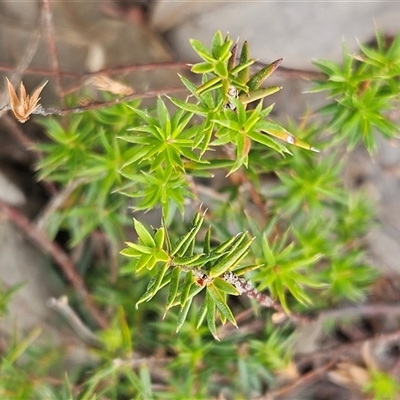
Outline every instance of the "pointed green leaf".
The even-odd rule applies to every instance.
[[[169,309],[175,301],[178,291],[180,274],[182,270],[178,267],[174,267],[171,274],[170,286],[166,307],[166,309]]]
[[[185,304],[184,307],[181,308],[178,315],[178,319],[176,331],[177,332],[180,330],[184,323],[187,317],[188,312],[190,308],[193,298],[194,297],[192,297],[188,299]]]
[[[206,116],[208,112],[206,108],[200,105],[191,103],[177,99],[173,98],[170,98],[170,101],[174,104],[181,109],[185,110],[194,114]]]
[[[138,251],[138,250],[128,247],[120,251],[120,254],[126,257],[130,257],[139,258],[142,254],[143,253]],[[147,247],[146,249],[148,249]]]
[[[267,79],[279,66],[283,60],[283,58],[280,58],[265,67],[258,72],[251,78],[247,84],[250,90],[250,92],[255,90],[259,88],[263,81]]]
[[[214,67],[212,63],[206,62],[201,62],[203,63],[198,63],[192,66],[191,68],[191,72],[198,74],[206,74],[212,72],[214,69]]]
[[[249,54],[249,46],[247,40],[245,40],[242,46],[239,62],[239,65],[243,65],[247,63],[250,57]],[[244,84],[248,83],[249,77],[249,68],[247,65],[247,67],[241,70],[238,74],[238,79]]]
[[[150,270],[153,268],[156,262],[156,260],[153,255],[154,254],[143,254],[139,259],[136,265],[136,271],[138,272],[144,268],[145,267]]]
[[[287,154],[292,154],[285,146],[273,139],[269,136],[267,134],[263,134],[254,130],[252,130],[248,132],[248,136],[253,140],[264,145],[276,151],[282,155]]]
[[[242,257],[246,255],[251,244],[253,240],[252,238],[239,246],[239,247],[228,254],[222,257],[222,259],[217,262],[211,269],[209,273],[210,278],[213,278],[219,276],[236,266],[236,265],[242,258]]]
[[[204,300],[200,309],[197,318],[198,316],[196,328],[197,330],[201,325],[203,323],[205,316],[206,318],[207,310],[207,302],[208,301]]]
[[[249,60],[245,63],[237,65],[237,66],[232,69],[231,74],[238,74],[244,70],[248,70],[249,68],[249,66],[253,65],[255,62],[256,61],[252,59],[250,60]],[[240,82],[241,86],[240,84],[239,88],[242,87],[242,88],[246,87],[246,92],[248,91],[248,87],[244,84],[248,81],[244,82],[241,82],[241,80],[235,78],[234,80],[233,78],[231,83]]]
[[[248,272],[252,271],[261,267],[263,265],[261,264],[255,264],[246,266],[242,267],[239,267],[241,266],[236,267],[232,270],[236,275],[241,276]]]
[[[157,261],[165,262],[169,262],[170,260],[170,256],[162,249],[157,249],[153,254]]]
[[[222,86],[221,78],[219,77],[214,77],[201,85],[201,86],[197,88],[196,93],[197,94],[201,94],[209,90],[214,90]]]
[[[186,243],[190,240],[192,230],[190,230],[190,231],[183,235],[179,237],[177,241],[173,246],[171,252],[171,256],[175,256],[179,251],[179,254],[185,253],[180,251],[185,244]]]
[[[219,277],[215,277],[217,278],[214,278],[213,283],[217,289],[218,289],[228,294],[237,296],[239,293],[237,289],[232,285]]]
[[[131,353],[133,349],[132,341],[132,337],[129,326],[127,322],[126,315],[122,306],[118,306],[118,320],[121,334],[123,350],[124,350],[126,356],[131,356]]]
[[[38,327],[39,328],[32,329],[22,341],[21,339],[12,350],[8,353],[6,357],[2,356],[11,364],[12,364],[25,352],[27,348],[31,346],[34,341],[39,337],[42,331],[42,328]]]
[[[161,250],[164,244],[165,234],[165,229],[164,227],[160,227],[156,232],[154,236],[154,240],[157,248]]]
[[[289,311],[288,305],[286,299],[285,290],[282,283],[281,279],[276,279],[274,283],[275,290],[281,304],[284,310],[287,314],[290,314],[290,309]]]
[[[167,108],[164,102],[161,98],[162,97],[158,97],[157,102],[157,114],[160,126],[162,128],[163,134],[163,138],[165,139],[170,136],[171,130],[171,125],[170,116]]]
[[[198,40],[194,39],[190,39],[189,41],[192,47],[198,55],[206,61],[208,62],[212,62],[215,60],[214,59],[207,48]]]
[[[232,46],[233,41],[228,39],[217,49],[216,54],[217,54],[216,58],[219,60],[223,61],[227,68],[227,65],[226,60],[227,62],[230,58],[231,54],[232,54],[230,50]]]
[[[219,30],[214,33],[211,44],[211,53],[213,56],[213,57],[217,59],[218,57],[218,49],[223,45],[224,41],[224,39],[221,31]]]
[[[209,226],[206,232],[203,244],[203,253],[205,254],[209,254],[211,250],[211,226]]]
[[[155,247],[155,243],[153,238],[142,223],[134,218],[134,227],[139,237],[144,246],[151,247]]]
[[[214,284],[209,284],[207,287],[207,291],[210,295],[214,301],[221,314],[225,316],[229,322],[230,321],[237,328],[237,324],[233,315],[232,312],[227,304],[223,294],[218,290]]]
[[[136,250],[141,253],[146,254],[150,254],[153,252],[153,248],[140,244],[135,243],[131,242],[126,242],[127,245],[131,248]]]
[[[262,243],[263,256],[269,266],[275,266],[276,264],[276,260],[269,243],[268,239],[266,235],[264,235]]]
[[[165,275],[165,274],[169,267],[166,262],[162,267],[160,267],[157,273],[151,280],[148,284],[146,291],[136,303],[136,309],[142,303],[151,300],[158,291],[160,289],[168,283],[171,277],[171,274]]]
[[[191,287],[194,285],[193,273],[194,272],[190,271],[186,273],[185,279],[182,286],[182,292],[180,297],[180,301],[181,307],[184,307],[186,303],[187,302]]]
[[[220,77],[224,79],[227,79],[228,77],[228,71],[226,63],[221,61],[221,62],[216,63],[214,67],[215,73]]]
[[[204,255],[201,253],[197,254],[196,254],[189,256],[184,256],[180,257],[178,256],[173,258],[174,265],[184,266],[188,267],[197,265],[196,261],[197,261]],[[199,265],[203,264],[202,263],[202,261],[200,261]]]
[[[289,144],[302,148],[316,152],[320,151],[311,146],[307,143],[296,137],[280,125],[270,121],[263,120],[258,122],[257,127],[263,131],[274,137],[278,138]]]
[[[206,305],[206,309],[207,323],[210,331],[216,340],[220,341],[220,340],[217,335],[216,325],[215,321],[216,317],[215,312],[215,303],[213,299],[208,290],[206,292],[206,301],[205,299]]]
[[[248,104],[254,101],[256,101],[262,99],[275,93],[281,90],[283,88],[279,86],[272,86],[270,87],[257,89],[248,93],[244,93],[239,96],[239,100],[244,104]]]
[[[185,255],[190,246],[193,245],[195,238],[201,227],[204,220],[204,217],[199,214],[201,213],[197,213],[195,216],[192,229],[190,230],[186,236],[185,240],[179,245],[179,249],[177,250],[174,248],[172,255],[178,254],[179,255]]]
[[[212,253],[225,253],[229,248],[231,246],[236,242],[238,241],[238,239],[242,237],[243,233],[238,233],[237,235],[227,240],[220,245],[214,249]]]

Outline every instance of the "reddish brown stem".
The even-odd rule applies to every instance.
[[[58,60],[56,47],[55,40],[55,34],[53,21],[50,0],[41,0],[43,9],[43,16],[46,32],[47,45],[51,68],[55,77],[56,91],[62,106],[64,102],[62,94],[63,93],[61,81],[61,75]]]
[[[54,71],[46,69],[30,67],[24,70],[24,74],[33,75],[50,76],[54,75],[58,73],[63,77],[72,78],[79,78],[83,75],[82,74],[73,72],[61,71]],[[2,64],[0,64],[0,71],[7,71],[5,72],[13,71],[15,70],[15,66],[11,66]]]
[[[127,65],[123,66],[119,66],[101,69],[101,70],[85,74],[85,76],[92,76],[113,74],[122,73],[126,73],[140,71],[148,71],[164,69],[174,69],[172,70],[181,69],[190,69],[194,65],[184,62],[155,62],[157,63],[135,64]]]
[[[25,69],[23,73],[34,75],[38,75],[51,76],[59,73],[61,77],[68,78],[85,78],[100,75],[110,75],[120,73],[126,73],[138,71],[148,71],[166,69],[190,69],[192,65],[185,62],[161,62],[157,63],[135,64],[105,68],[97,71],[84,74],[70,71],[57,71],[39,68],[31,67]],[[16,68],[13,66],[5,65],[0,63],[0,71],[12,71]]]
[[[141,64],[134,64],[105,68],[98,71],[83,74],[70,71],[58,71],[32,67],[28,68],[24,71],[26,74],[41,75],[49,76],[50,75],[60,74],[61,77],[72,78],[85,78],[85,77],[108,74],[126,73],[138,71],[148,71],[164,69],[184,69],[188,70],[192,67],[193,63],[183,62],[178,61],[176,62],[161,62]],[[312,80],[313,79],[326,79],[325,75],[318,71],[306,70],[291,68],[280,66],[274,73],[274,75],[278,75],[283,77],[297,79],[299,78]],[[16,67],[0,64],[0,71],[13,71]],[[256,61],[255,65],[260,69],[268,64]]]
[[[54,107],[46,108],[40,106],[35,110],[31,113],[33,114],[45,116],[52,115],[58,115],[62,116],[70,114],[81,113],[85,112],[104,108],[108,107],[131,100],[138,99],[151,98],[163,95],[167,93],[177,93],[186,91],[186,88],[165,88],[163,89],[153,90],[142,93],[136,93],[113,99],[113,100],[102,102],[95,102],[82,106],[67,108],[58,108]],[[3,111],[10,110],[10,104],[0,108],[0,112]]]
[[[305,374],[296,380],[295,382],[277,390],[269,392],[263,399],[270,400],[285,399],[289,398],[293,398],[293,396],[298,395],[300,391],[311,385],[327,373],[327,371],[335,365],[336,359],[331,360],[322,366],[310,372]]]
[[[54,261],[60,268],[65,276],[77,292],[82,298],[91,315],[98,325],[103,329],[107,328],[108,322],[98,309],[86,287],[82,278],[71,261],[68,256],[58,244],[51,241],[41,231],[37,230],[31,222],[17,210],[0,199],[0,210],[2,215],[3,215],[22,230],[26,237],[40,248],[41,248],[43,252],[50,254]]]
[[[298,361],[299,365],[311,364],[317,361],[328,359],[337,358],[343,355],[347,356],[357,351],[367,342],[371,344],[377,344],[381,342],[389,343],[394,342],[400,340],[400,329],[392,332],[386,333],[382,333],[375,336],[360,340],[350,343],[341,344],[326,349],[322,349],[316,352],[302,356]]]

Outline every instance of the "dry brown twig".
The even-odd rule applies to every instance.
[[[61,314],[68,322],[77,335],[86,343],[91,346],[99,348],[102,348],[102,345],[98,337],[84,324],[80,318],[75,312],[68,304],[68,299],[66,296],[62,296],[59,298],[50,298],[47,303],[47,306]]]
[[[31,62],[36,52],[39,42],[41,35],[41,21],[43,17],[43,8],[38,15],[37,20],[35,26],[36,26],[31,38],[30,42],[25,50],[23,55],[17,65],[10,70],[10,80],[15,83],[19,81]],[[4,104],[6,100],[6,91],[3,91],[0,96],[0,105]]]
[[[177,93],[185,91],[187,90],[184,88],[166,88],[162,89],[153,90],[142,93],[134,93],[108,101],[102,102],[94,102],[81,106],[69,108],[57,108],[55,107],[45,108],[38,104],[34,107],[29,109],[30,112],[28,116],[35,114],[44,116],[53,115],[59,115],[61,116],[70,114],[79,113],[100,109],[136,99],[152,98],[169,93]],[[13,104],[9,104],[0,108],[0,111],[12,110],[17,118],[22,122],[26,122],[19,119],[17,114],[14,111]],[[30,105],[32,102],[33,94],[30,99]],[[17,104],[21,102],[20,101],[17,96]],[[14,89],[11,90],[15,93]]]
[[[303,355],[296,363],[300,366],[313,364],[328,359],[337,359],[344,355],[349,356],[359,352],[362,347],[367,342],[371,345],[375,346],[381,343],[384,343],[388,345],[391,343],[395,343],[400,341],[400,329],[390,332],[381,333],[374,336],[352,342],[337,345],[327,348],[323,348],[310,354]]]
[[[336,363],[336,359],[335,359],[328,362],[320,367],[313,370],[305,374],[299,378],[294,382],[287,385],[279,389],[269,392],[263,397],[259,397],[258,400],[274,400],[292,398],[301,391],[313,384],[323,377]]]
[[[43,21],[45,26],[48,52],[50,60],[51,67],[53,71],[55,77],[56,91],[60,101],[61,105],[64,105],[63,91],[62,89],[61,76],[57,54],[56,46],[55,41],[55,33],[51,8],[50,0],[41,0],[42,13],[43,17]]]
[[[2,216],[9,220],[19,228],[21,229],[25,236],[39,247],[43,251],[49,254],[60,268],[68,280],[82,299],[95,322],[103,329],[108,328],[108,322],[95,304],[81,276],[77,271],[74,265],[68,256],[64,251],[57,243],[53,242],[46,237],[43,232],[37,230],[29,220],[18,211],[0,199],[0,212]]]

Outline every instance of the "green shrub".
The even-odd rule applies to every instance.
[[[277,86],[262,86],[283,60],[277,60],[251,75],[255,61],[250,58],[247,41],[240,47],[217,31],[209,49],[197,40],[191,40],[192,48],[202,60],[190,68],[201,79],[180,77],[190,94],[186,100],[170,97],[158,97],[155,109],[143,109],[138,100],[122,102],[106,108],[68,116],[63,119],[48,117],[40,119],[51,141],[35,146],[44,156],[37,164],[39,178],[49,180],[64,188],[76,183],[76,187],[66,202],[53,212],[46,226],[47,236],[53,239],[61,229],[68,232],[71,248],[82,242],[95,232],[102,231],[110,248],[120,250],[119,279],[112,283],[102,265],[94,261],[84,277],[98,305],[105,309],[116,310],[108,328],[98,333],[102,345],[96,350],[98,365],[75,377],[73,373],[57,386],[43,380],[29,361],[30,351],[40,365],[47,365],[43,354],[31,345],[23,373],[17,369],[15,352],[4,356],[1,366],[0,393],[6,397],[12,393],[19,398],[114,399],[131,398],[201,399],[229,395],[239,399],[261,395],[291,363],[291,346],[297,325],[312,319],[312,314],[345,301],[358,302],[366,298],[367,289],[376,277],[376,270],[367,264],[362,240],[374,217],[374,208],[364,196],[347,191],[342,182],[343,153],[363,143],[371,153],[375,150],[375,135],[377,131],[388,138],[398,137],[398,128],[386,115],[397,104],[399,91],[400,35],[387,48],[378,32],[376,49],[360,45],[361,55],[350,56],[344,46],[342,66],[325,60],[314,62],[326,78],[314,83],[311,92],[328,91],[332,102],[318,111],[324,118],[298,125],[292,121],[287,128],[271,117],[272,107],[267,97],[280,90]],[[263,329],[230,329],[229,325],[242,327],[236,320],[250,310],[263,325]],[[122,244],[126,231],[132,226],[130,207],[136,212],[133,226],[138,238]],[[149,227],[143,212],[158,210],[161,224]],[[225,175],[224,186],[219,193],[211,179],[221,172]],[[30,335],[15,348],[32,341]],[[86,323],[93,327],[93,322],[87,314]]]

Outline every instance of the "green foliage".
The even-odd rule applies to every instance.
[[[397,397],[400,391],[400,385],[393,377],[386,373],[378,370],[370,370],[372,376],[369,382],[365,386],[363,391],[373,396],[372,399],[375,400],[393,399]]]
[[[279,299],[286,312],[290,313],[286,298],[286,293],[285,288],[298,301],[303,304],[312,303],[303,286],[314,287],[320,287],[324,285],[317,280],[310,277],[303,272],[309,270],[309,265],[315,265],[322,255],[318,254],[307,256],[303,255],[301,249],[296,249],[293,242],[285,247],[287,240],[287,235],[284,235],[280,240],[276,242],[271,246],[266,235],[262,241],[262,253],[263,257],[256,260],[259,265],[259,270],[254,277],[254,281],[259,283],[258,290],[263,291],[269,287],[272,296]]]
[[[133,109],[144,123],[132,129],[136,136],[122,136],[124,140],[136,145],[136,154],[124,165],[129,167],[139,163],[146,172],[146,182],[124,172],[125,177],[145,185],[157,180],[153,190],[147,189],[134,193],[132,197],[146,196],[147,201],[139,204],[139,208],[150,209],[160,202],[166,219],[170,218],[168,202],[175,199],[178,190],[168,192],[168,186],[172,180],[165,177],[164,171],[177,174],[181,189],[189,192],[185,175],[230,166],[229,175],[244,167],[249,169],[244,171],[256,182],[263,173],[274,171],[278,179],[268,192],[273,212],[281,218],[279,226],[275,220],[260,230],[250,220],[239,222],[239,229],[245,232],[252,223],[259,245],[252,251],[250,247],[251,239],[245,240],[246,234],[231,235],[227,230],[216,249],[211,246],[209,229],[202,243],[194,241],[201,228],[204,217],[197,213],[190,227],[173,245],[166,222],[153,235],[136,220],[135,228],[139,237],[138,244],[130,242],[121,254],[136,259],[130,265],[130,271],[137,273],[146,268],[152,277],[144,294],[137,304],[149,301],[164,287],[169,291],[165,309],[180,305],[177,330],[181,329],[194,298],[204,291],[198,326],[205,319],[212,334],[217,338],[215,321],[219,313],[222,324],[226,321],[236,324],[233,314],[228,304],[229,294],[237,295],[241,290],[227,282],[227,273],[236,271],[241,274],[252,270],[252,281],[260,291],[269,290],[273,297],[279,300],[286,312],[290,312],[288,300],[295,300],[304,306],[312,304],[315,293],[327,300],[346,298],[356,301],[361,298],[373,275],[369,267],[362,263],[363,253],[362,248],[352,245],[352,228],[364,235],[367,225],[360,219],[368,217],[371,208],[359,209],[367,206],[347,194],[342,186],[340,176],[342,169],[339,152],[333,152],[327,157],[317,157],[303,149],[316,150],[306,142],[318,142],[318,128],[311,126],[300,129],[292,124],[290,133],[274,121],[268,119],[272,106],[264,108],[261,101],[253,109],[247,109],[247,99],[253,99],[261,84],[279,66],[280,60],[267,66],[250,78],[249,67],[252,63],[248,54],[248,43],[243,44],[238,64],[235,65],[238,45],[233,45],[229,38],[218,33],[214,36],[210,52],[199,41],[192,41],[193,48],[205,62],[192,66],[192,72],[203,74],[201,86],[197,86],[185,78],[181,78],[195,102],[184,102],[178,99],[169,99],[179,110],[172,116],[162,100],[158,99],[155,118],[140,110]],[[220,164],[209,152],[210,148],[233,146],[237,151],[231,164]],[[333,212],[337,217],[337,224],[328,224],[322,232],[318,227]],[[240,213],[236,210],[224,216],[225,220],[237,220]],[[204,121],[190,126],[189,121],[195,115]],[[284,232],[277,238],[270,238],[272,230]],[[285,142],[294,145],[292,153],[285,147]],[[360,266],[350,273],[352,263]],[[275,91],[269,88],[261,98]],[[320,143],[322,148],[328,147],[328,143]],[[183,211],[182,203],[175,203]],[[159,200],[164,189],[164,200]],[[182,192],[182,199],[189,196]],[[225,205],[220,206],[227,213]],[[293,153],[290,157],[281,157]]]
[[[238,295],[238,290],[223,279],[224,274],[230,271],[234,271],[238,264],[246,255],[252,240],[247,238],[245,233],[239,234],[229,239],[220,245],[212,249],[210,231],[209,229],[203,245],[203,252],[199,253],[194,252],[196,245],[195,241],[204,221],[204,216],[199,212],[195,214],[191,225],[191,229],[174,243],[166,235],[166,230],[164,226],[154,232],[154,238],[147,229],[140,222],[135,220],[135,229],[139,238],[139,244],[127,242],[128,247],[121,251],[122,255],[135,258],[137,261],[134,267],[137,272],[144,268],[151,270],[156,267],[158,271],[149,282],[147,289],[136,305],[151,300],[161,288],[169,285],[169,292],[166,306],[167,310],[174,306],[180,306],[177,329],[181,328],[186,318],[194,297],[205,289],[205,298],[199,314],[198,325],[205,319],[212,334],[218,339],[215,322],[217,309],[223,323],[227,320],[236,326],[236,322],[231,310],[227,303],[227,295]],[[184,278],[180,277],[183,272]]]
[[[33,382],[29,379],[25,372],[20,371],[17,365],[17,361],[25,352],[28,347],[36,340],[40,333],[40,329],[35,329],[28,334],[24,339],[15,340],[9,347],[5,355],[3,353],[0,365],[0,372],[2,379],[0,379],[0,393],[1,397],[6,398],[12,397],[19,398],[29,398],[34,392],[38,393],[38,388],[36,388]]]
[[[336,139],[344,141],[347,145],[348,149],[352,149],[362,141],[369,151],[373,152],[376,148],[375,132],[379,132],[386,138],[398,137],[399,127],[388,118],[389,111],[398,107],[398,99],[397,94],[400,90],[398,77],[400,70],[400,35],[396,36],[391,44],[387,44],[382,34],[377,30],[375,48],[371,46],[360,45],[361,55],[351,55],[343,43],[343,62],[341,66],[333,62],[319,60],[314,63],[326,76],[326,80],[317,82],[313,91],[329,91],[329,95],[334,101],[320,110],[321,113],[331,117],[329,126]]]
[[[131,102],[130,104],[122,103],[106,109],[87,113],[83,115],[73,115],[60,122],[50,118],[42,119],[41,123],[46,129],[52,141],[50,143],[38,144],[34,147],[45,155],[37,164],[39,178],[46,178],[63,185],[72,185],[78,182],[77,189],[70,196],[64,207],[60,207],[51,217],[47,230],[50,237],[54,237],[60,229],[66,229],[71,235],[71,246],[75,246],[96,229],[101,229],[114,244],[119,243],[123,237],[122,228],[126,223],[126,211],[128,204],[125,198],[115,193],[126,181],[120,171],[133,152],[126,143],[117,138],[125,131],[127,124],[132,124],[135,118],[129,107],[137,106],[139,102]],[[68,204],[75,204],[71,208]]]
[[[14,295],[24,286],[25,286],[25,283],[16,284],[11,287],[7,289],[4,289],[0,282],[0,317],[5,317],[8,313],[8,304],[11,300]]]
[[[357,302],[365,298],[367,288],[376,276],[375,270],[367,264],[363,239],[373,220],[374,206],[361,194],[349,193],[342,183],[344,142],[349,150],[363,141],[370,151],[375,148],[374,133],[376,129],[389,138],[397,136],[397,127],[389,120],[388,111],[395,106],[399,68],[399,37],[387,47],[378,33],[376,50],[361,45],[362,55],[349,56],[345,48],[343,66],[323,61],[315,62],[327,78],[317,83],[313,91],[329,91],[334,102],[320,111],[331,118],[329,123],[334,139],[322,135],[321,124],[307,120],[300,125],[290,121],[286,128],[272,118],[273,105],[264,103],[281,87],[263,85],[283,60],[276,60],[254,74],[247,41],[240,45],[217,31],[209,48],[195,39],[190,43],[202,61],[191,67],[200,78],[179,77],[190,93],[187,99],[158,97],[155,109],[144,110],[139,102],[128,102],[58,120],[49,117],[41,121],[50,140],[35,147],[44,155],[37,164],[38,177],[55,183],[68,194],[46,224],[47,235],[53,239],[62,229],[69,235],[71,247],[86,243],[85,239],[100,230],[107,239],[100,245],[115,256],[128,232],[136,238],[128,240],[118,260],[120,278],[111,284],[103,263],[83,257],[78,264],[95,300],[113,316],[110,327],[98,334],[100,346],[94,350],[97,361],[75,375],[64,376],[56,391],[51,384],[36,384],[51,368],[50,363],[34,367],[26,364],[27,374],[20,374],[14,364],[23,353],[29,361],[33,335],[10,347],[1,364],[0,393],[6,398],[11,392],[20,398],[111,399],[130,398],[201,399],[221,396],[222,390],[246,398],[264,394],[265,387],[274,385],[274,376],[291,363],[290,347],[295,327],[289,324],[278,326],[267,323],[262,332],[236,331],[238,315],[249,309],[248,297],[257,316],[269,320],[271,313],[260,310],[260,296],[270,296],[270,303],[290,318],[297,312],[316,311],[343,301]],[[395,393],[397,386],[389,382],[385,393],[385,375],[377,373],[366,390],[378,396]],[[147,227],[142,213],[135,214],[133,226],[128,213],[129,207],[136,211],[158,211],[162,216],[160,228]],[[161,389],[153,385],[154,365],[147,363],[154,357],[164,372]],[[201,211],[195,201],[202,200],[199,189],[203,184],[213,195],[206,202],[211,211]],[[219,194],[214,191],[211,179],[216,174],[227,176]],[[3,294],[0,310],[5,314],[7,302],[14,289]],[[137,358],[144,362],[132,365]]]
[[[181,77],[183,83],[197,100],[196,104],[172,98],[169,99],[179,109],[172,116],[163,100],[159,98],[157,102],[156,116],[152,116],[148,112],[132,107],[132,111],[141,120],[140,124],[129,129],[131,135],[121,135],[120,138],[132,144],[132,156],[126,159],[123,168],[122,175],[130,182],[122,188],[123,193],[141,200],[134,206],[138,210],[149,210],[160,204],[167,219],[170,214],[171,203],[183,212],[184,201],[192,196],[187,183],[187,174],[202,175],[207,171],[231,165],[230,173],[236,171],[243,165],[248,166],[248,156],[253,142],[260,143],[284,155],[290,152],[277,138],[296,146],[314,150],[305,142],[297,138],[277,123],[266,119],[273,107],[264,108],[261,101],[254,110],[246,110],[246,106],[251,102],[262,99],[278,90],[274,87],[260,90],[260,86],[278,66],[279,62],[273,63],[249,78],[249,66],[254,62],[248,59],[248,47],[246,42],[243,46],[239,64],[235,66],[236,51],[231,50],[232,42],[228,37],[224,39],[219,31],[214,37],[210,52],[198,41],[192,41],[193,48],[205,62],[193,66],[191,71],[203,74],[202,83],[199,87],[185,78]],[[212,159],[210,150],[234,144],[236,150],[235,162],[227,158],[221,163],[221,159]],[[201,123],[188,125],[195,115],[203,119]]]

